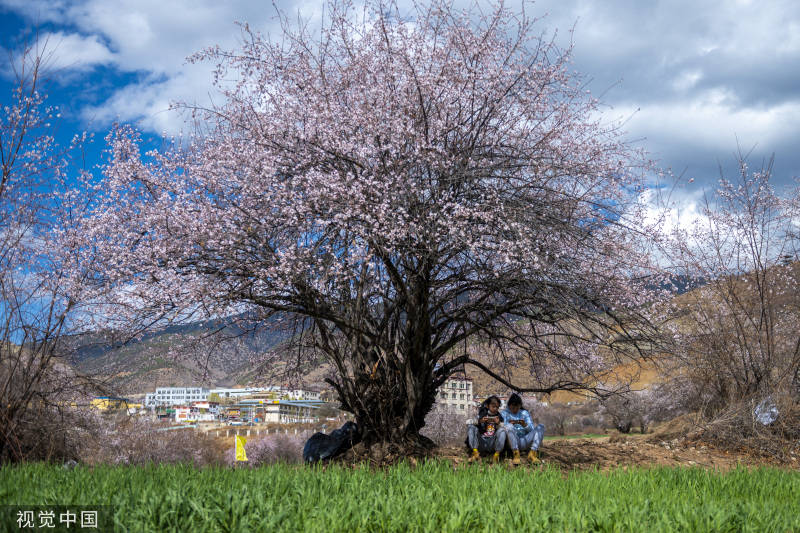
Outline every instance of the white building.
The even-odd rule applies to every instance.
[[[238,398],[251,395],[259,392],[276,391],[280,389],[273,387],[244,387],[242,388],[220,388],[210,389],[208,392],[208,397],[212,394],[217,394],[220,399],[233,398]],[[205,397],[204,400],[209,399]]]
[[[254,399],[272,399],[295,400],[320,401],[320,392],[302,389],[291,389],[272,385],[274,386],[244,388],[238,389],[211,389],[210,393],[217,393],[221,399],[228,398],[240,398],[251,397]]]
[[[245,399],[232,408],[240,413],[241,418],[257,423],[278,423],[282,424],[293,423],[310,423],[316,421],[317,416],[315,413],[322,403],[305,400],[276,400],[254,399]]]
[[[176,422],[186,422],[190,420],[191,408],[187,406],[180,406],[175,408],[174,418]]]
[[[196,401],[203,401],[208,400],[209,390],[201,387],[158,387],[155,392],[146,394],[144,404],[148,408],[154,408],[158,406],[163,406],[186,405]]]
[[[298,389],[286,389],[276,386],[267,386],[265,387],[217,388],[209,389],[197,387],[165,387],[157,388],[155,393],[149,393],[145,395],[144,405],[148,408],[153,408],[159,406],[187,405],[197,401],[208,401],[212,394],[216,394],[221,400],[230,399],[239,399],[256,395],[271,394],[277,399],[320,401],[320,392]]]
[[[219,415],[219,404],[215,402],[201,401],[197,402],[193,402],[191,406],[190,419],[198,422],[203,421],[216,421]]]
[[[301,389],[295,389],[291,390],[281,390],[281,396],[286,396],[292,400],[299,400],[320,401],[320,393],[316,391],[305,390]]]
[[[440,386],[438,390],[435,407],[448,412],[453,412],[461,414],[471,415],[475,405],[473,398],[473,384],[471,378],[462,378],[452,377]]]

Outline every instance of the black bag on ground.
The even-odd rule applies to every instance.
[[[305,444],[303,452],[303,458],[304,462],[316,462],[322,460],[328,460],[344,452],[360,441],[360,437],[357,430],[357,425],[353,422],[346,422],[342,427],[334,431],[329,435],[319,432],[316,433],[309,438]]]

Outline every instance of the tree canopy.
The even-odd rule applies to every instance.
[[[528,391],[591,389],[597,375],[640,349],[649,324],[645,305],[654,298],[652,271],[641,244],[648,233],[637,200],[641,184],[642,159],[623,139],[617,125],[603,120],[599,105],[569,68],[570,53],[538,35],[533,17],[501,6],[460,11],[438,0],[404,14],[395,3],[368,2],[361,8],[339,1],[328,2],[322,26],[315,32],[284,17],[278,39],[266,37],[242,25],[242,48],[228,52],[214,47],[192,58],[217,63],[215,80],[226,99],[211,110],[184,105],[203,130],[188,141],[163,152],[139,153],[137,132],[122,126],[113,133],[103,195],[87,225],[88,244],[102,259],[96,260],[98,279],[164,314],[189,310],[216,316],[244,312],[266,319],[277,314],[297,318],[302,334],[295,339],[307,352],[324,356],[336,371],[331,379],[344,409],[354,413],[366,440],[396,442],[417,436],[441,382],[464,364],[477,366],[509,386]],[[529,368],[536,386],[512,384],[504,368]]]

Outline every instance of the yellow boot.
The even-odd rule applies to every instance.
[[[480,460],[480,455],[477,449],[472,449],[472,451],[469,457],[468,461],[471,462],[476,462]]]
[[[521,461],[520,458],[520,454],[519,450],[513,450],[513,457],[511,463],[516,466],[516,465],[520,465]]]
[[[499,452],[495,452],[492,457],[492,463],[495,464],[499,463],[500,454]]]
[[[536,465],[536,464],[540,464],[541,462],[538,456],[538,451],[536,450],[532,450],[528,453],[527,457],[530,463]]]

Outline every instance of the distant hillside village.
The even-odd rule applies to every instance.
[[[277,386],[231,388],[207,388],[195,387],[159,387],[153,392],[143,394],[143,401],[138,402],[131,398],[103,396],[94,398],[91,403],[98,410],[112,412],[126,412],[132,415],[148,415],[158,420],[189,424],[208,422],[232,425],[313,423],[323,418],[330,418],[338,413],[331,390],[294,389]],[[473,396],[473,379],[455,377],[448,380],[439,388],[435,408],[441,411],[472,416],[475,408],[483,399]]]

